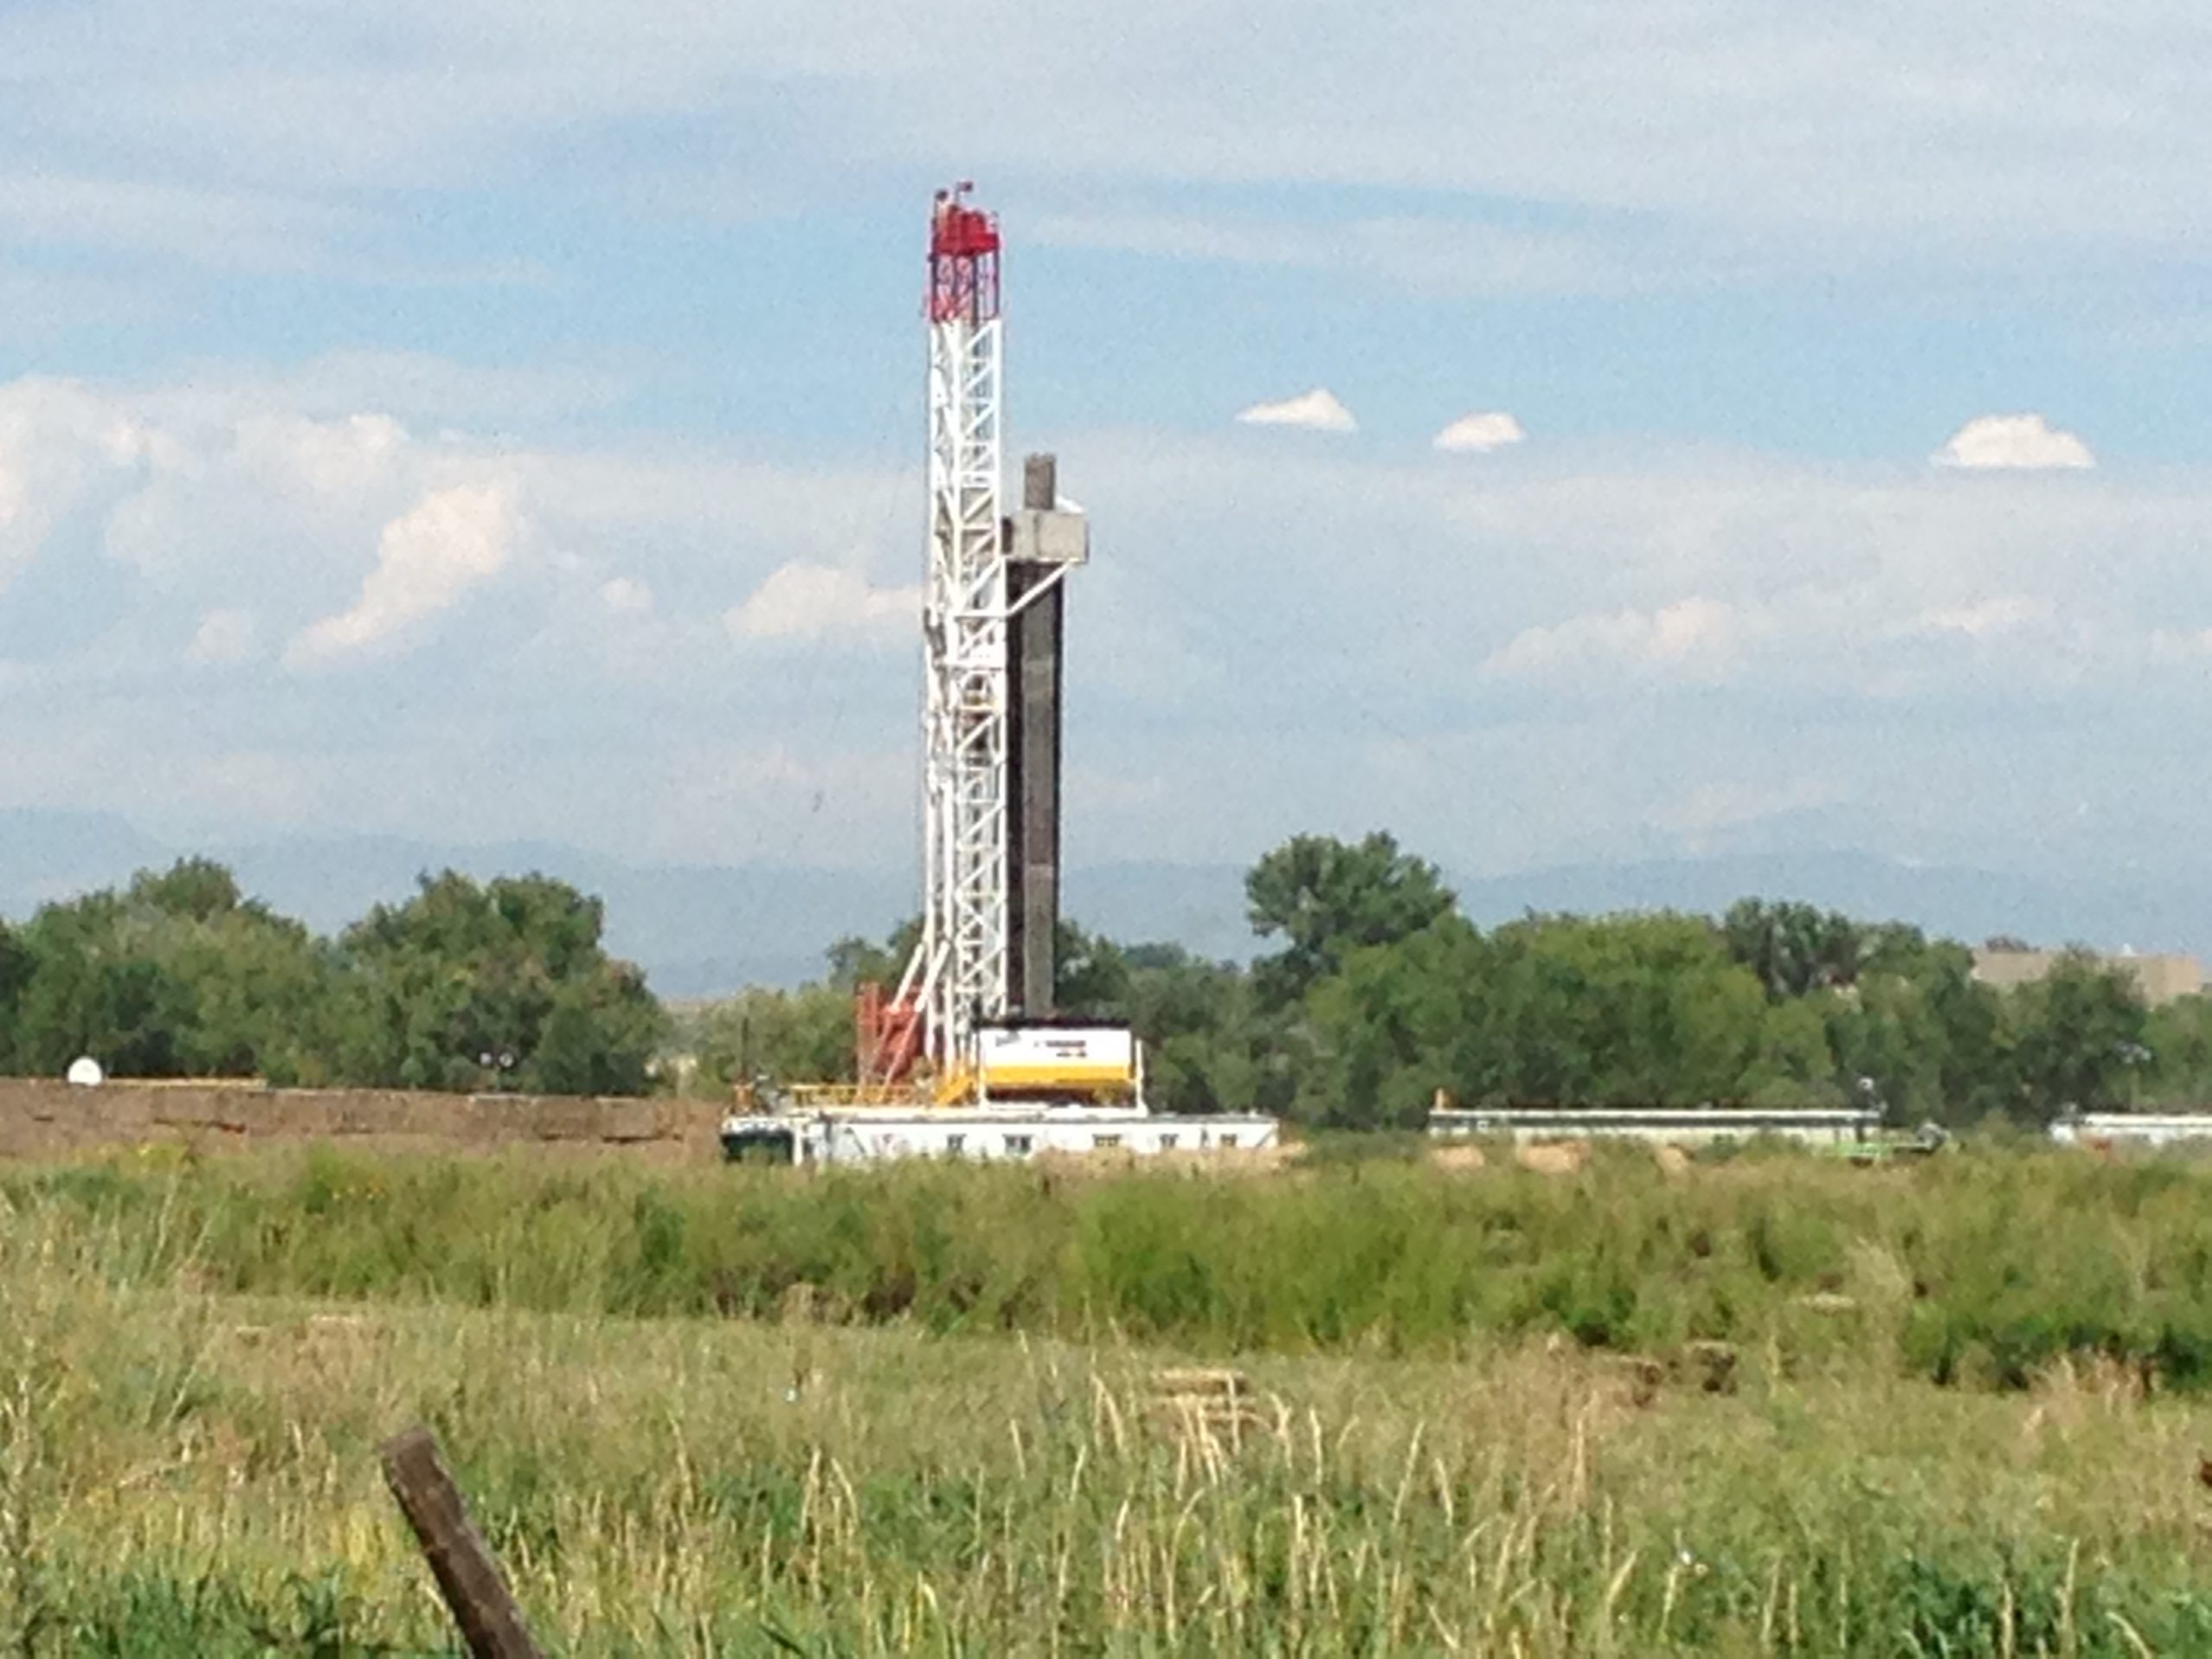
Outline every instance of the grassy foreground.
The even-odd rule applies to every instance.
[[[1983,1360],[1937,1385],[1910,1349],[1914,1273],[1986,1240],[1993,1283],[2099,1241],[2133,1278],[2107,1325],[2183,1308],[2203,1178],[2025,1158],[1892,1176],[1785,1163],[1738,1165],[1670,1184],[1624,1160],[1575,1182],[1376,1167],[1275,1182],[972,1180],[960,1171],[814,1185],[740,1171],[658,1176],[545,1166],[277,1158],[162,1170],[124,1161],[12,1173],[0,1184],[0,1651],[70,1654],[450,1652],[451,1641],[375,1469],[377,1441],[418,1418],[439,1431],[543,1637],[563,1653],[2182,1654],[2212,1652],[2212,1497],[2197,1478],[2212,1405],[2126,1360],[2058,1356],[2014,1378]],[[1718,1229],[1701,1248],[1634,1255],[1637,1305],[1699,1306],[1676,1256],[1768,1287],[1736,1311],[1737,1391],[1643,1382],[1554,1319],[1442,1330],[1408,1322],[1440,1296],[1407,1260],[1473,1260],[1467,1239],[1385,1251],[1403,1233],[1329,1234],[1406,1208],[1488,1238],[1512,1215],[1536,1251],[1603,1253],[1690,1224]],[[1175,1219],[1185,1255],[1319,1288],[1225,1294],[1205,1318],[1122,1301],[1107,1268]],[[1152,1408],[1155,1367],[1240,1340],[1248,1318],[1262,1409],[1243,1431],[1195,1426]],[[1005,1237],[1014,1285],[955,1310],[944,1288],[991,1226]],[[917,1252],[905,1307],[863,1305],[884,1272],[838,1282],[896,1244]],[[772,1259],[815,1290],[789,1296],[763,1270],[695,1290],[688,1277]],[[1829,1268],[1789,1254],[1833,1240],[1841,1284],[1814,1292]],[[785,1318],[699,1317],[723,1299]],[[1973,1205],[2012,1204],[2002,1230]],[[1295,1234],[1307,1254],[1262,1257]]]

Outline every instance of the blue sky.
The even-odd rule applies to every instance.
[[[1708,850],[1833,848],[2050,872],[2095,863],[2178,883],[2212,874],[2212,795],[2199,758],[2212,689],[2212,319],[2202,182],[2212,161],[2212,17],[2168,0],[1818,9],[1731,0],[1358,7],[1292,0],[1134,0],[1119,6],[421,0],[383,4],[0,3],[0,805],[112,810],[169,837],[371,830],[443,840],[552,839],[643,860],[895,867],[911,861],[919,487],[919,245],[931,190],[963,175],[1006,217],[1014,444],[1060,450],[1065,488],[1093,513],[1096,558],[1073,600],[1071,858],[1243,861],[1298,829],[1382,826],[1470,873]]]

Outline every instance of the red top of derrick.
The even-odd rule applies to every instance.
[[[927,307],[931,322],[963,321],[979,324],[999,315],[999,260],[1001,237],[995,216],[964,204],[973,184],[965,181],[938,193],[932,213]]]

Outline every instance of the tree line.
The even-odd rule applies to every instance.
[[[1436,868],[1380,833],[1355,842],[1300,836],[1265,855],[1248,872],[1244,896],[1259,954],[1249,963],[1208,960],[1173,944],[1119,944],[1071,925],[1060,932],[1058,1001],[1065,1013],[1130,1023],[1147,1039],[1154,1103],[1176,1111],[1264,1110],[1320,1128],[1417,1127],[1433,1103],[1763,1104],[1878,1103],[1902,1122],[1972,1122],[1996,1113],[2037,1124],[2069,1108],[2212,1103],[2212,996],[2147,1007],[2132,976],[2077,951],[2039,982],[2002,992],[1975,980],[1968,948],[1899,923],[1867,923],[1803,904],[1745,899],[1719,918],[1665,912],[1586,917],[1533,914],[1486,931],[1467,919]],[[118,1076],[258,1077],[281,1084],[620,1094],[682,1084],[711,1091],[743,1078],[837,1081],[853,1071],[853,990],[864,981],[896,982],[918,929],[835,944],[820,980],[796,990],[754,988],[701,1011],[671,1016],[635,968],[607,956],[600,901],[542,874],[480,882],[445,872],[326,939],[245,895],[221,865],[192,859],[0,926],[0,1071],[54,1076],[86,1054]]]
[[[1130,1022],[1147,1041],[1153,1103],[1179,1112],[1260,1109],[1319,1128],[1417,1128],[1440,1095],[1455,1103],[1878,1105],[1901,1122],[1974,1123],[1996,1114],[2036,1126],[2069,1109],[2212,1103],[2212,998],[2198,995],[2152,1010],[2132,976],[2082,950],[2066,952],[2042,981],[2004,992],[1975,980],[1968,947],[1901,923],[1869,923],[1805,904],[1743,899],[1719,918],[1662,911],[1592,917],[1532,914],[1485,931],[1465,918],[1436,868],[1379,833],[1357,842],[1300,836],[1264,856],[1247,874],[1247,914],[1264,951],[1249,965],[1206,960],[1173,944],[1121,945],[1070,925],[1062,929],[1058,1001],[1065,1012]],[[826,978],[797,992],[755,988],[693,1020],[687,1034],[709,1078],[849,1077],[851,988],[861,979],[894,980],[914,933],[911,925],[882,945],[848,939],[833,949]]]
[[[282,1084],[622,1094],[644,1091],[669,1025],[638,969],[606,955],[600,901],[542,875],[479,883],[451,872],[423,878],[406,902],[380,906],[328,940],[242,894],[229,870],[196,858],[41,911],[19,928],[0,923],[0,1073],[56,1076],[82,1055],[118,1077],[257,1077]]]

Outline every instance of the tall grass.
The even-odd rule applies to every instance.
[[[0,1630],[18,1654],[450,1653],[453,1644],[375,1468],[377,1440],[416,1419],[437,1429],[533,1622],[556,1651],[577,1654],[1615,1654],[2125,1655],[2212,1650],[2212,1600],[2199,1566],[2208,1510],[2194,1462],[2212,1414],[2193,1399],[2146,1401],[2116,1367],[2055,1367],[2019,1394],[1940,1389],[1872,1366],[1806,1376],[1749,1356],[1737,1395],[1627,1387],[1618,1363],[1567,1344],[1528,1344],[1465,1362],[1275,1355],[1250,1363],[1262,1405],[1241,1428],[1158,1412],[1149,1395],[1158,1351],[1124,1341],[1087,1350],[1023,1337],[944,1341],[919,1329],[519,1311],[513,1304],[350,1303],[234,1294],[185,1251],[162,1263],[148,1242],[199,1224],[176,1190],[127,1224],[80,1185],[78,1207],[18,1208],[0,1226],[0,1509],[22,1522],[1,1541]]]
[[[650,1170],[558,1160],[380,1159],[324,1153],[207,1161],[120,1158],[0,1178],[0,1194],[25,1215],[51,1215],[89,1240],[90,1260],[123,1282],[193,1281],[231,1292],[434,1301],[578,1314],[773,1317],[795,1294],[846,1323],[906,1322],[932,1333],[1020,1332],[1083,1341],[1120,1337],[1205,1352],[1449,1357],[1554,1335],[1589,1348],[1657,1352],[1707,1338],[1752,1346],[1796,1367],[1879,1362],[1936,1382],[2018,1388],[2062,1355],[2119,1362],[2163,1389],[2195,1389],[2212,1381],[2212,1173],[2189,1166],[2102,1164],[2077,1154],[2005,1151],[1867,1171],[1800,1158],[1745,1159],[1671,1179],[1638,1155],[1602,1157],[1572,1179],[1503,1169],[1469,1173],[1397,1161],[1329,1166],[1261,1180],[1147,1173],[1103,1180],[1023,1169],[927,1166],[822,1175],[745,1169]]]

